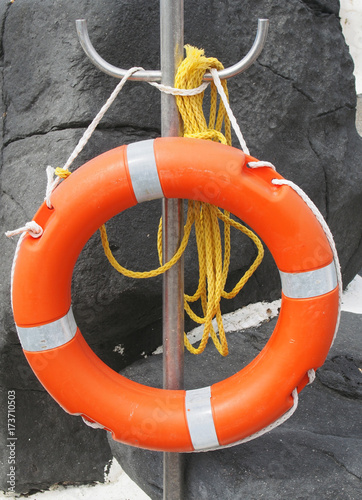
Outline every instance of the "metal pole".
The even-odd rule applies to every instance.
[[[184,370],[183,358],[184,350],[184,308],[183,304],[184,282],[183,258],[177,264],[164,274],[163,281],[163,346],[164,350],[163,365],[163,379],[164,389],[170,389],[175,390],[183,388]],[[176,70],[183,57],[184,8],[182,0],[160,0],[161,63],[162,84],[173,86]],[[183,231],[183,201],[176,199],[164,199],[163,204],[163,258],[165,263],[171,258],[179,246]],[[168,500],[180,500],[184,497],[182,491],[183,479],[182,455],[176,453],[164,452],[164,458],[163,499]],[[174,96],[161,93],[161,132],[164,137],[181,135],[181,129],[179,116]]]
[[[184,283],[183,258],[164,274],[163,285],[163,335],[164,357],[164,389],[174,390],[183,389],[184,368],[183,359],[184,309],[183,305]],[[161,56],[161,71],[137,71],[129,80],[160,81],[166,85],[173,86],[176,70],[183,57],[184,9],[183,0],[160,0]],[[183,231],[183,200],[170,199],[163,201],[163,258],[164,262],[168,261],[174,254],[180,243]],[[181,500],[183,496],[183,473],[182,460],[183,456],[177,453],[164,453],[164,500]],[[87,28],[86,20],[82,19],[76,21],[78,37],[85,52],[96,67],[108,74],[122,79],[126,75],[126,70],[111,65],[98,54],[90,41]],[[219,72],[220,78],[229,78],[247,69],[256,59],[262,50],[266,39],[268,28],[268,19],[259,19],[257,35],[251,49],[243,59],[234,65]],[[176,104],[174,96],[161,93],[161,129],[163,137],[176,136],[181,135],[181,127]],[[204,81],[212,79],[210,74],[204,74]]]

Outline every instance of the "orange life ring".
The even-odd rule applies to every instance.
[[[22,241],[15,264],[13,280],[13,310],[19,336],[26,357],[39,380],[56,401],[69,413],[79,415],[113,433],[114,439],[135,446],[156,450],[187,452],[227,446],[263,429],[287,412],[293,405],[292,391],[296,388],[300,391],[308,381],[307,372],[323,364],[333,339],[338,315],[338,286],[332,251],[320,224],[301,198],[288,186],[274,186],[271,180],[283,178],[269,168],[250,169],[246,163],[251,160],[238,149],[207,141],[180,138],[162,138],[119,147],[96,157],[77,170],[52,193],[53,210],[43,204],[33,219],[45,230],[40,238],[34,239],[28,235]],[[195,199],[222,207],[239,217],[256,231],[271,251],[281,275],[282,289],[282,306],[275,330],[264,348],[249,365],[233,376],[209,387],[195,390],[165,390],[148,387],[127,379],[106,366],[90,349],[76,325],[71,308],[71,281],[73,268],[80,252],[91,235],[108,219],[139,202],[162,197]]]

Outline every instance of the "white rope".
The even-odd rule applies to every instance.
[[[126,82],[131,75],[137,71],[144,69],[137,66],[129,69],[125,75],[117,85],[106,102],[102,107],[86,130],[72,153],[68,159],[63,167],[64,170],[67,170],[72,163],[82,150],[88,141],[101,120],[110,107],[111,106]]]
[[[231,124],[239,141],[242,150],[245,154],[250,155],[250,153],[243,136],[239,126],[233,113],[230,106],[219,77],[218,72],[215,68],[211,68],[210,72],[213,78],[213,80],[218,92],[223,103]]]
[[[322,228],[328,240],[333,255],[337,276],[338,286],[339,290],[339,294],[338,315],[336,327],[332,343],[334,342],[338,329],[340,320],[342,300],[342,294],[343,290],[341,270],[338,255],[333,236],[328,226],[321,213],[317,207],[314,203],[302,189],[297,185],[291,181],[284,179],[272,179],[272,184],[281,186],[284,185],[291,187],[302,199],[310,209],[318,221]]]
[[[307,372],[309,380],[308,385],[313,383],[315,379],[316,375],[316,373],[314,369],[311,369]]]
[[[92,422],[89,420],[82,416],[82,419],[85,424],[90,427],[94,429],[104,429],[104,426],[101,425],[96,422]]]
[[[17,243],[12,264],[11,271],[11,290],[10,294],[11,298],[11,305],[13,309],[13,281],[15,269],[15,265],[17,260],[20,249],[21,244],[27,233],[34,238],[39,238],[43,233],[43,228],[34,221],[30,221],[24,226],[12,231],[5,232],[5,235],[10,238],[14,236],[19,234],[21,235]]]
[[[125,75],[117,85],[107,100],[90,124],[86,130],[73,151],[64,165],[62,169],[67,170],[83,149],[89,140],[97,126],[117,97],[126,82],[133,73],[143,69],[140,67],[134,67],[129,69]],[[207,88],[208,83],[202,83],[199,87],[192,89],[178,89],[154,82],[147,82],[151,85],[157,88],[161,91],[169,94],[185,96],[192,96],[202,92]],[[48,208],[52,208],[50,197],[53,191],[60,182],[60,177],[53,178],[55,170],[49,165],[46,170],[47,174],[47,183],[45,201]]]
[[[205,91],[209,84],[208,82],[204,82],[198,87],[191,89],[181,89],[175,88],[154,82],[147,82],[151,85],[157,88],[162,92],[173,95],[178,96],[194,96]]]
[[[219,76],[218,72],[215,68],[211,68],[210,72],[213,78],[213,80],[221,99],[223,103],[231,124],[238,139],[242,150],[245,154],[250,155],[250,153],[240,128],[230,106]],[[248,166],[252,168],[268,167],[276,170],[275,166],[272,163],[264,161],[254,161],[252,162],[248,162]]]
[[[115,100],[126,82],[133,73],[143,69],[140,67],[134,67],[129,69],[125,75],[115,88],[110,96],[90,124],[84,133],[63,167],[64,170],[68,170],[71,165],[86,145],[99,123]],[[226,96],[216,69],[212,68],[210,71],[217,89],[222,100],[231,123],[240,143],[242,149],[244,153],[249,155],[250,153],[235,117],[231,109]],[[155,87],[162,92],[169,94],[183,96],[193,96],[198,94],[204,92],[209,84],[205,82],[198,87],[193,89],[178,89],[154,82],[147,82],[151,85]],[[57,176],[54,180],[54,169],[49,165],[46,170],[47,176],[47,183],[45,201],[48,208],[52,208],[50,197],[52,193],[59,183],[61,179]],[[250,168],[265,167],[272,167],[275,171],[275,167],[269,162],[257,161],[259,162],[249,162]]]
[[[264,161],[255,161],[251,162],[248,162],[248,166],[251,168],[255,168],[266,167],[272,168],[275,172],[276,171],[276,167],[270,162]]]
[[[43,234],[43,230],[41,226],[34,221],[30,221],[25,224],[25,226],[18,228],[18,229],[5,232],[5,235],[10,238],[16,235],[24,233],[28,233],[30,235],[34,238],[38,238]]]
[[[234,444],[242,444],[260,437],[266,433],[271,431],[280,425],[286,422],[295,412],[298,406],[299,399],[298,396],[298,392],[296,388],[292,391],[293,403],[291,408],[284,414],[278,419],[276,421],[257,432],[239,441]]]
[[[87,128],[63,167],[66,171],[83,149],[89,140],[97,126],[116,98],[130,76],[137,71],[144,69],[137,66],[129,69],[125,75],[117,85],[105,103]],[[58,176],[54,181],[54,169],[48,166],[47,169],[48,184],[47,184],[45,201],[49,209],[52,208],[50,198],[51,194],[60,181]]]
[[[47,181],[45,201],[48,208],[52,208],[52,205],[50,201],[50,197],[53,191],[56,187],[60,181],[59,177],[54,178],[55,169],[49,165],[48,165],[46,169]]]

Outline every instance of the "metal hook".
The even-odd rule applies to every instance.
[[[220,71],[219,74],[220,79],[227,79],[244,71],[252,65],[261,53],[265,44],[268,31],[269,19],[258,19],[258,24],[257,33],[253,44],[246,56],[237,63]],[[90,40],[87,27],[87,23],[85,19],[78,19],[76,23],[77,32],[82,48],[90,60],[97,68],[113,77],[122,78],[125,76],[127,70],[116,67],[106,61],[97,53]],[[129,79],[136,81],[142,81],[161,82],[161,70],[141,70],[134,73]],[[211,81],[212,77],[210,73],[205,73],[203,81]]]

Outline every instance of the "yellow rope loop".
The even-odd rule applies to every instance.
[[[156,269],[148,271],[143,271],[141,272],[128,270],[119,264],[113,255],[110,249],[107,235],[105,225],[102,225],[99,230],[101,235],[102,245],[106,256],[110,263],[117,271],[126,276],[131,278],[142,279],[159,276],[171,268],[181,257],[185,250],[187,245],[194,220],[194,215],[192,211],[187,216],[186,223],[184,227],[184,235],[178,249],[172,258],[168,262]],[[162,232],[161,235],[161,259],[160,263],[162,263]],[[159,234],[158,236],[158,246],[159,244]]]

